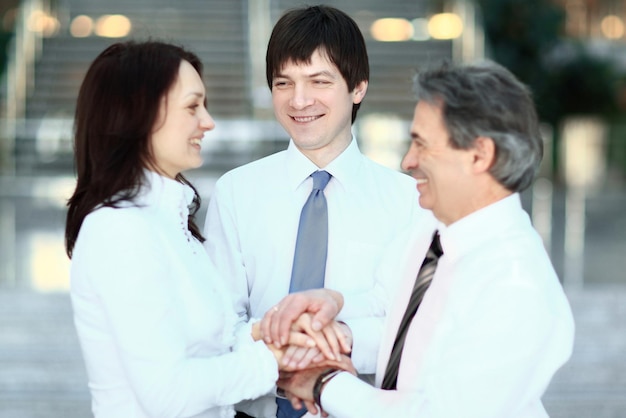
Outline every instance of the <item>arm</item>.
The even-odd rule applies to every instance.
[[[215,332],[216,342],[222,338],[219,324],[230,306],[224,301],[202,292],[194,299],[194,292],[180,293],[180,282],[189,278],[179,276],[184,271],[183,263],[163,248],[173,244],[161,238],[143,218],[126,216],[121,210],[110,210],[95,222],[86,221],[81,232],[81,255],[72,261],[82,266],[83,274],[71,278],[93,289],[93,299],[98,302],[98,314],[104,318],[102,329],[95,329],[92,321],[93,307],[88,307],[83,310],[79,301],[76,312],[81,340],[90,339],[84,347],[91,347],[94,351],[85,353],[91,382],[97,385],[101,376],[108,376],[111,362],[121,368],[138,400],[151,416],[185,416],[194,415],[215,406],[232,404],[246,398],[259,396],[271,390],[278,375],[276,359],[263,342],[244,344],[235,352],[229,352],[225,343],[211,342],[210,333]],[[208,347],[194,355],[187,343],[188,332],[196,333],[205,328],[209,334],[204,342]],[[99,348],[110,346],[116,354],[103,361]],[[193,317],[199,318],[195,324],[188,322]],[[194,316],[194,307],[203,310]],[[178,300],[181,294],[187,295],[188,299]],[[192,309],[191,315],[185,316],[186,309]]]
[[[569,354],[571,327],[566,315],[562,318],[552,312],[552,302],[535,289],[519,286],[495,286],[486,292],[481,292],[480,299],[474,299],[475,311],[463,311],[468,315],[458,317],[456,322],[445,324],[448,330],[443,332],[445,341],[433,348],[428,358],[430,364],[424,364],[419,379],[399,381],[400,389],[392,391],[377,389],[345,373],[340,373],[323,387],[320,399],[324,410],[336,417],[418,416],[424,418],[459,416],[474,418],[495,418],[509,415],[514,411],[540,411],[540,398],[557,368],[563,363]],[[308,371],[279,380],[279,385],[303,400],[313,401],[312,388],[319,373]],[[411,375],[412,365],[404,365],[403,373]],[[420,344],[417,336],[412,336],[412,345]],[[405,346],[405,352],[412,353],[412,346]],[[347,402],[346,398],[359,401]]]

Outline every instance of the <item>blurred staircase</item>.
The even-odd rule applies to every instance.
[[[123,0],[56,0],[61,27],[57,36],[42,39],[40,56],[36,64],[33,90],[26,103],[26,123],[16,139],[16,155],[18,174],[70,172],[72,165],[71,127],[79,86],[90,63],[107,46],[120,40],[96,37],[74,38],[69,32],[69,24],[75,16],[86,15],[94,20],[106,14],[123,14],[131,20],[133,28],[128,38],[141,39],[157,39],[181,44],[197,53],[204,62],[208,94],[208,109],[216,120],[242,121],[253,126],[244,128],[243,132],[258,131],[254,121],[253,96],[249,44],[250,19],[255,16],[248,16],[248,0],[138,0],[130,2]],[[381,43],[373,40],[369,34],[369,27],[375,19],[388,16],[412,19],[429,14],[424,2],[402,0],[390,2],[337,0],[330,3],[354,17],[365,36],[369,51],[371,71],[370,87],[359,115],[374,113],[390,114],[411,121],[414,103],[411,87],[411,78],[416,67],[449,58],[452,53],[451,41],[441,41]],[[268,140],[247,142],[244,147],[259,147],[242,153],[242,149],[229,143],[229,132],[224,132],[205,165],[217,171],[222,171],[283,148],[288,137],[278,128],[270,131]],[[302,6],[301,0],[268,0],[272,24],[289,8]],[[271,110],[264,113],[273,121]]]

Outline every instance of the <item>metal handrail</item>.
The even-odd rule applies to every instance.
[[[14,157],[15,139],[24,121],[26,99],[30,91],[34,86],[34,65],[41,51],[42,41],[42,33],[29,29],[29,20],[39,11],[49,14],[51,5],[49,0],[23,0],[19,7],[15,24],[15,35],[8,45],[7,64],[6,76],[1,80],[5,83],[6,99],[3,107],[4,111],[0,116],[2,122],[0,130],[0,157],[0,173],[8,175],[14,175],[16,170]]]

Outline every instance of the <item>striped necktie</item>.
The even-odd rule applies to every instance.
[[[404,344],[408,329],[416,313],[420,303],[433,278],[439,258],[443,253],[440,242],[438,232],[435,232],[430,246],[418,273],[407,308],[401,321],[394,343],[381,387],[382,389],[391,390],[395,390],[397,382],[398,372]]]

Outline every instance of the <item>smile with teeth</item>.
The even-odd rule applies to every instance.
[[[201,145],[202,141],[203,140],[198,138],[195,138],[191,139],[190,143],[193,145]]]
[[[419,178],[421,179],[416,179],[417,184],[424,184],[428,182],[428,179],[424,178]]]
[[[304,123],[313,121],[319,118],[321,116],[313,116],[299,117],[293,116],[292,118],[297,122]]]

